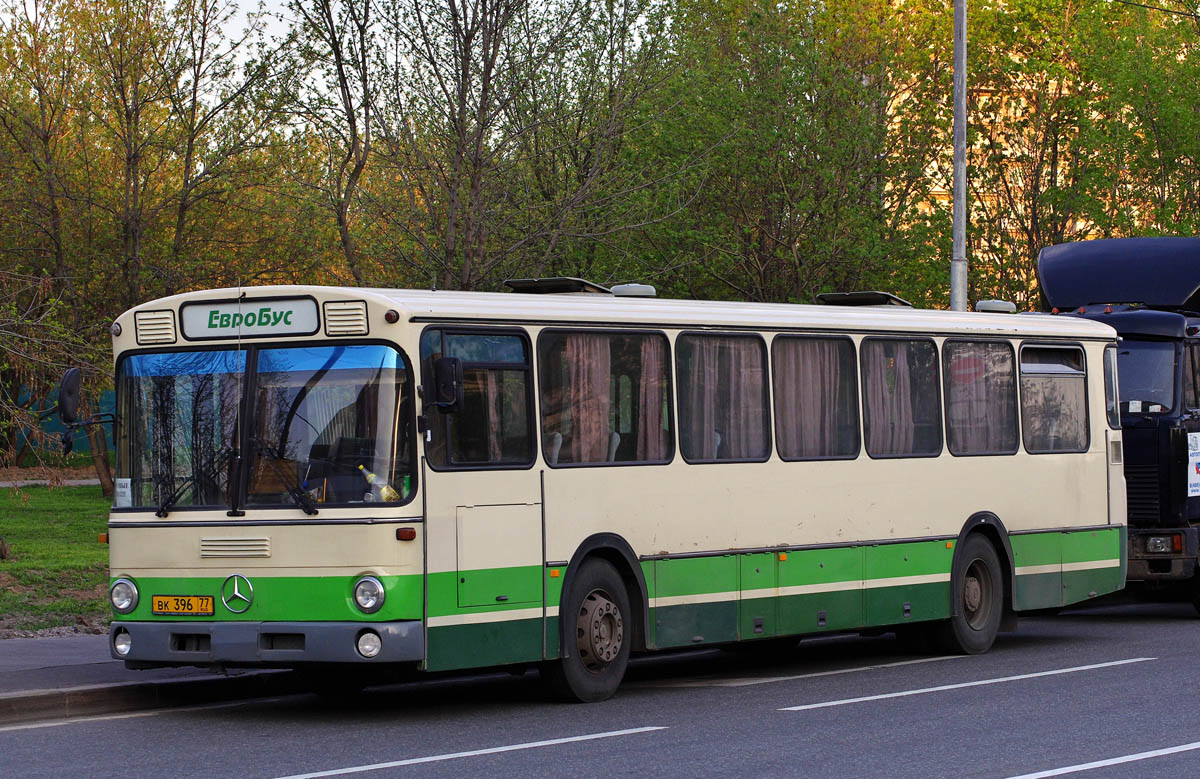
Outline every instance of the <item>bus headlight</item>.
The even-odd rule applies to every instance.
[[[131,650],[132,644],[132,639],[130,634],[124,630],[118,630],[113,637],[113,646],[116,653],[123,657],[128,655]]]
[[[121,614],[128,614],[136,608],[139,598],[137,586],[130,580],[123,577],[114,582],[110,589],[110,600],[114,609]]]
[[[385,599],[385,591],[381,581],[372,576],[365,576],[358,580],[354,588],[354,599],[359,609],[368,614],[376,612],[382,607]]]
[[[377,633],[368,630],[361,633],[358,637],[356,643],[358,653],[368,659],[377,656],[381,650],[382,646],[382,642],[381,638]]]

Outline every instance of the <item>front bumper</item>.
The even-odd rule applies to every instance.
[[[1166,581],[1191,579],[1196,571],[1200,534],[1196,527],[1172,528],[1157,528],[1147,529],[1130,527],[1129,532],[1129,547],[1127,581]],[[1152,553],[1146,551],[1146,538],[1150,536],[1162,536],[1180,533],[1183,539],[1182,550],[1178,553]]]
[[[121,621],[110,626],[110,652],[115,659],[124,660],[129,667],[180,666],[263,667],[287,667],[311,663],[359,664],[409,663],[424,660],[424,633],[421,621],[369,623],[354,622],[149,622]],[[360,655],[356,648],[357,636],[366,629],[376,632],[383,641],[379,655],[369,659]],[[128,632],[132,642],[129,654],[119,656],[113,647],[113,638],[118,631]]]

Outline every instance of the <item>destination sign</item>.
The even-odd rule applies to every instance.
[[[318,311],[316,302],[310,298],[297,299],[245,300],[207,304],[197,303],[184,305],[181,314],[183,335],[191,340],[207,339],[248,338],[284,335],[309,335],[318,331]]]

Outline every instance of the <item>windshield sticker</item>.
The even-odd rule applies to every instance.
[[[1188,448],[1189,452],[1188,473],[1188,497],[1193,497],[1200,496],[1200,433],[1188,433]]]
[[[1140,413],[1142,410],[1142,402],[1137,400],[1131,400],[1128,404],[1128,409],[1130,413]]]
[[[262,301],[248,300],[208,304],[190,304],[183,307],[181,316],[184,335],[190,339],[204,339],[254,337],[282,335],[303,335],[315,333],[318,328],[317,304],[311,298]]]

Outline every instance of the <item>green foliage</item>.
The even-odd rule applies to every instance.
[[[110,615],[106,597],[108,546],[98,543],[98,535],[105,531],[110,502],[101,495],[98,487],[49,488],[27,487],[19,490],[5,489],[0,495],[0,511],[4,513],[3,535],[11,550],[9,559],[0,560],[0,630],[33,630],[46,627],[83,624],[93,627],[102,626]]]

